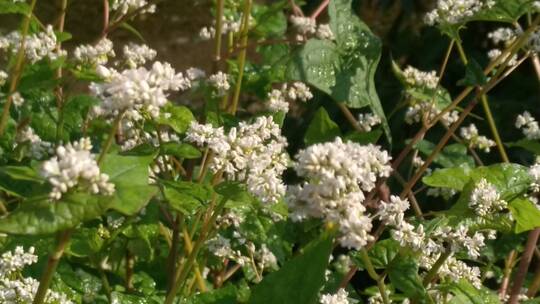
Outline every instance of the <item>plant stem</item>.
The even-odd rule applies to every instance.
[[[516,250],[512,250],[509,254],[505,260],[505,265],[502,282],[501,281],[501,286],[499,290],[499,297],[501,298],[505,298],[507,293],[508,286],[510,281],[510,277],[516,260],[517,258],[517,252]]]
[[[37,0],[32,0],[28,14],[25,18],[22,25],[21,36],[21,40],[17,56],[15,65],[11,73],[12,78],[10,83],[9,92],[6,102],[4,105],[1,118],[0,119],[0,137],[2,137],[5,131],[9,117],[10,109],[13,99],[13,95],[16,91],[22,72],[25,60],[25,52],[26,38],[28,34],[30,22]]]
[[[526,277],[528,272],[528,268],[535,250],[538,239],[540,235],[540,228],[536,228],[529,232],[528,238],[523,254],[522,254],[516,275],[514,279],[510,295],[509,304],[517,304],[519,296],[521,293],[521,289]]]
[[[231,106],[228,112],[234,115],[236,113],[240,96],[241,89],[244,71],[247,52],[247,48],[243,48],[239,54],[238,63],[238,68],[239,70],[236,84]],[[249,22],[250,11],[251,11],[252,0],[245,0],[244,4],[243,17],[243,25],[241,33],[241,47],[246,46],[248,42]]]
[[[57,101],[57,109],[59,117],[58,120],[56,134],[56,141],[59,142],[63,135],[63,129],[64,121],[63,108],[64,100],[63,87],[59,84],[55,89],[55,93]],[[58,20],[58,26],[57,30],[60,32],[64,32],[65,19],[67,7],[68,0],[60,0],[60,14]],[[63,73],[62,65],[56,69],[56,76],[57,82],[61,80]],[[60,53],[63,44],[59,41],[56,46],[57,53]]]
[[[377,274],[371,261],[368,254],[366,249],[362,249],[360,252],[362,260],[364,263],[369,276],[378,283],[377,284],[380,293],[384,304],[389,304],[390,302],[388,298],[388,293],[387,295],[383,277]]]
[[[193,244],[190,236],[185,226],[184,226],[182,230],[182,235],[184,240],[185,246],[184,245],[185,250],[188,255],[193,251]],[[203,278],[199,268],[196,262],[195,263],[195,274],[196,282],[200,291],[202,292],[206,292],[207,290],[206,285]]]
[[[48,259],[47,265],[43,274],[40,280],[39,286],[34,299],[33,304],[40,304],[44,303],[49,287],[58,264],[69,241],[71,234],[72,230],[66,230],[59,233],[57,244],[55,250],[51,254]]]
[[[104,38],[107,36],[107,32],[109,28],[110,13],[109,0],[103,0],[103,21],[101,37]]]
[[[537,265],[534,276],[532,282],[527,291],[527,297],[530,298],[534,298],[540,287],[540,264],[537,264]]]
[[[133,291],[134,288],[133,283],[134,268],[135,260],[133,254],[128,250],[130,249],[126,250],[125,259],[125,287],[128,292]]]
[[[113,122],[112,127],[105,144],[103,147],[101,152],[97,161],[98,165],[102,163],[107,153],[111,146],[117,132],[118,131],[120,122],[122,118],[124,112],[120,112],[117,116]]]
[[[509,159],[505,150],[504,146],[502,142],[495,122],[488,102],[487,96],[484,93],[480,98],[490,129],[494,138],[501,157],[503,161],[508,163]],[[466,54],[460,41],[458,40],[456,43],[459,54],[464,65],[468,65],[468,60]]]
[[[106,274],[103,269],[100,268],[102,267],[97,266],[99,272],[103,287],[103,289],[105,292],[109,303],[112,303],[111,288],[107,277]]]
[[[219,67],[219,63],[221,59],[222,39],[223,17],[224,5],[224,1],[226,0],[217,0],[216,24],[215,43],[215,52],[213,66],[213,72],[215,73],[218,71]]]
[[[423,285],[425,286],[429,284],[435,277],[442,266],[450,256],[453,252],[449,249],[447,249],[437,260],[432,267],[428,272],[424,278],[423,281]]]
[[[310,17],[310,18],[315,19],[324,11],[329,4],[330,2],[330,0],[323,0],[319,6],[317,8],[312,14]]]

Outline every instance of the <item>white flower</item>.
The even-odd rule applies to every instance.
[[[507,204],[505,201],[500,198],[500,195],[495,186],[490,183],[485,179],[481,179],[476,185],[470,196],[469,207],[475,211],[478,215],[482,216],[486,216],[498,211],[500,211],[506,208]]]
[[[534,192],[540,192],[540,163],[538,159],[537,158],[537,162],[533,165],[530,167],[528,172],[532,179],[532,182],[531,187]]]
[[[31,127],[27,126],[22,128],[17,131],[16,139],[15,139],[18,144],[28,142],[30,146],[30,156],[36,159],[41,159],[45,156],[54,152],[54,147],[52,143],[44,141],[37,135]]]
[[[516,128],[521,129],[526,138],[530,140],[536,140],[540,139],[540,128],[538,123],[535,119],[529,112],[525,111],[523,114],[519,115],[518,116],[515,123]]]
[[[492,0],[438,0],[436,8],[428,13],[425,17],[425,22],[430,25],[441,24],[455,24],[463,22],[472,17],[478,12],[483,9],[492,7],[496,3]]]
[[[128,12],[132,12],[140,9],[140,14],[149,13],[155,13],[156,9],[156,5],[154,4],[149,5],[149,0],[113,0],[111,7],[111,10],[115,11],[119,11],[122,15],[126,15]]]
[[[101,173],[93,154],[90,153],[92,146],[89,138],[83,138],[77,142],[63,146],[59,146],[56,150],[56,156],[49,160],[43,163],[41,174],[53,187],[49,197],[54,200],[60,199],[62,195],[72,188],[78,186],[94,194],[111,195],[114,191],[114,184],[108,182],[108,175]]]
[[[151,48],[146,45],[139,45],[131,43],[124,46],[123,51],[124,56],[127,64],[130,68],[135,68],[144,65],[148,61],[152,60],[156,57],[157,53],[154,49]]]
[[[384,304],[385,302],[379,290],[375,295],[368,298],[368,304]],[[386,295],[389,302],[387,303],[393,303],[393,302],[389,297],[391,293],[390,290],[385,290]]]
[[[371,113],[360,113],[358,117],[358,122],[360,127],[364,132],[368,132],[372,130],[372,126],[373,127],[381,123],[381,120],[379,116],[375,114]]]
[[[286,100],[284,95],[283,95],[282,91],[275,89],[268,93],[268,103],[267,107],[269,111],[274,112],[280,112],[287,113],[289,110],[289,104]]]
[[[150,70],[143,67],[133,69],[129,69],[119,72],[113,69],[109,69],[103,66],[98,66],[97,71],[105,79],[105,83],[92,83],[89,90],[97,97],[103,101],[96,113],[106,116],[114,116],[121,112],[130,110],[145,111],[149,113],[152,117],[158,117],[160,108],[167,103],[167,91],[172,91],[185,90],[191,86],[189,79],[183,77],[182,73],[176,74],[175,70],[167,63],[155,62]]]
[[[390,198],[390,202],[387,203],[381,200],[379,210],[381,220],[385,222],[386,224],[396,226],[400,226],[403,220],[405,211],[409,209],[410,205],[407,199],[402,200],[399,196],[392,195]]]
[[[294,82],[291,86],[287,88],[286,84],[282,89],[282,90],[285,94],[285,90],[286,92],[287,97],[292,100],[294,100],[298,99],[304,102],[313,98],[313,96],[308,86],[301,82]]]
[[[509,28],[501,27],[492,32],[488,33],[488,38],[491,39],[494,44],[497,44],[502,43],[506,45],[511,42],[517,37],[517,33],[513,29]]]
[[[321,296],[320,300],[320,304],[348,304],[350,303],[348,299],[348,293],[345,289],[341,288],[334,294],[325,294]]]
[[[209,84],[216,88],[219,96],[223,95],[230,89],[229,76],[229,75],[220,71],[215,74],[211,75],[208,79]]]
[[[460,134],[463,139],[468,142],[469,146],[473,148],[477,148],[485,152],[489,152],[491,147],[495,146],[497,144],[492,140],[487,138],[487,137],[479,135],[478,130],[474,124],[471,124],[467,127],[462,127],[460,130]]]
[[[206,76],[206,74],[204,70],[198,68],[192,67],[186,70],[186,76],[189,80],[194,81],[198,79],[205,78]]]
[[[95,45],[83,45],[79,46],[73,51],[73,55],[78,64],[97,65],[105,65],[108,61],[109,57],[114,57],[115,55],[113,47],[113,42],[107,38],[103,38]]]
[[[317,30],[316,34],[317,38],[322,39],[331,40],[335,40],[335,37],[331,29],[329,24],[319,24],[317,28]]]
[[[295,169],[298,175],[306,179],[303,184],[289,187],[287,200],[290,210],[289,216],[296,221],[308,218],[321,218],[326,222],[339,224],[341,235],[339,239],[342,246],[351,248],[360,249],[373,238],[368,234],[371,229],[371,220],[365,213],[365,208],[362,204],[365,198],[364,191],[370,191],[375,187],[375,183],[379,177],[389,176],[391,170],[388,153],[373,145],[364,146],[350,142],[344,143],[338,138],[333,142],[313,145],[304,150],[300,151],[296,157]]]
[[[210,124],[204,125],[193,122],[186,133],[186,139],[200,146],[207,144],[214,154],[210,168],[215,172],[222,170],[228,179],[238,181],[246,181],[248,191],[265,203],[274,203],[285,193],[285,187],[280,176],[287,166],[288,159],[285,149],[287,145],[286,139],[282,136],[279,126],[273,120],[271,116],[268,117],[259,117],[251,124],[241,122],[238,127],[231,128],[228,134],[224,134],[223,128],[213,128]]]
[[[436,89],[438,85],[439,81],[439,77],[436,76],[436,71],[432,71],[428,72],[421,71],[409,65],[403,72],[405,80],[408,84],[412,86],[416,86],[425,87],[431,89]]]
[[[202,27],[199,33],[199,37],[203,40],[209,40],[214,38],[215,36],[215,28],[211,27]]]
[[[23,105],[25,101],[24,99],[19,92],[14,92],[11,96],[13,105],[16,107],[19,107]]]
[[[57,41],[52,25],[47,25],[44,32],[39,32],[35,34],[28,35],[26,38],[24,47],[26,56],[31,63],[34,63],[42,59],[47,58],[54,60],[60,56],[66,54],[63,52],[58,54],[56,49]],[[15,31],[4,37],[0,37],[0,49],[8,49],[14,53],[19,50],[21,43],[21,37],[20,33]]]
[[[5,84],[7,79],[8,79],[8,74],[4,71],[0,70],[0,87],[4,85]]]
[[[317,27],[315,19],[307,17],[297,16],[294,15],[290,17],[290,19],[292,24],[300,35],[314,34],[316,33],[316,29]]]
[[[295,82],[290,85],[286,84],[283,84],[280,90],[274,89],[268,94],[268,102],[267,107],[269,111],[274,112],[280,112],[287,113],[289,110],[289,103],[298,100],[305,102],[308,100],[313,98],[313,95],[311,91],[308,86],[301,82]]]

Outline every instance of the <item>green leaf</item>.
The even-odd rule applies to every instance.
[[[3,166],[5,167],[0,167],[0,171],[15,180],[31,181],[32,182],[43,183],[44,180],[33,168],[24,166]]]
[[[109,174],[110,182],[115,183],[115,191],[112,197],[107,199],[110,201],[110,207],[126,215],[134,215],[147,204],[150,199],[157,193],[157,187],[148,185],[148,167],[153,160],[152,156],[139,157],[135,156],[122,156],[114,154],[108,154],[105,158],[101,169],[103,173]]]
[[[274,5],[254,5],[252,11],[252,15],[255,20],[255,27],[251,31],[257,35],[263,37],[282,37],[283,34],[285,34],[287,27],[287,19],[283,12],[283,3],[278,3]]]
[[[320,107],[315,114],[312,120],[309,125],[304,138],[304,142],[308,145],[329,141],[332,141],[336,137],[342,135],[339,126],[333,121],[332,121],[327,112],[323,107]]]
[[[330,26],[336,37],[336,43],[324,40],[311,39],[297,52],[293,55],[288,68],[288,78],[303,81],[316,87],[329,95],[337,102],[341,102],[352,108],[358,108],[369,106],[372,111],[381,118],[384,131],[391,142],[391,136],[385,114],[376,91],[374,78],[381,52],[381,42],[357,16],[352,10],[352,0],[336,0],[329,3]]]
[[[473,158],[467,154],[467,146],[460,144],[453,144],[446,146],[435,158],[433,162],[447,168],[456,167],[465,164],[470,167],[474,167],[475,163]],[[428,156],[432,153],[436,145],[426,140],[420,140],[415,146],[423,155]]]
[[[521,198],[517,198],[510,202],[508,207],[512,213],[512,217],[516,220],[515,232],[518,233],[531,230],[535,228],[540,227],[540,211],[534,203],[527,199]]]
[[[61,32],[55,31],[55,35],[57,39],[58,42],[64,42],[69,40],[72,39],[72,34],[68,32]]]
[[[465,185],[469,182],[470,178],[469,176],[471,169],[466,166],[459,166],[461,167],[439,169],[435,170],[430,176],[426,176],[422,179],[423,183],[429,186],[433,187],[446,188],[450,188],[458,191],[462,191]]]
[[[163,186],[164,194],[171,207],[176,210],[185,214],[193,214],[206,202],[210,199],[212,192],[210,188],[204,185],[196,183],[181,181],[172,182],[170,181],[161,181]]]
[[[195,146],[185,143],[166,142],[161,145],[162,154],[172,155],[180,159],[197,159],[201,157],[202,153]]]
[[[535,154],[540,155],[540,142],[532,140],[523,139],[515,142],[505,143],[508,147],[517,147],[522,148],[526,150]]]
[[[140,32],[135,28],[126,22],[122,22],[120,25],[120,27],[125,29],[129,32],[133,34],[135,36],[142,42],[146,43],[145,39],[144,38]]]
[[[189,128],[191,122],[195,119],[191,111],[187,107],[183,106],[176,106],[169,103],[161,110],[160,115],[156,120],[159,124],[167,125],[171,127],[175,132],[182,134]]]
[[[474,286],[469,282],[463,279],[459,281],[451,283],[449,287],[449,291],[455,296],[448,302],[451,304],[499,304],[501,303],[498,297],[494,292],[489,290],[484,287],[479,289]]]
[[[238,303],[236,295],[237,293],[237,288],[233,285],[228,285],[225,287],[221,288],[207,292],[195,295],[187,300],[187,304],[234,304]]]
[[[14,3],[10,0],[0,0],[0,14],[18,14],[27,15],[30,11],[30,6],[26,3],[22,2]]]
[[[478,86],[483,85],[487,83],[487,78],[484,74],[482,67],[475,60],[471,58],[468,63],[466,67],[466,72],[464,78],[458,81],[458,85],[465,86]]]
[[[405,256],[399,255],[394,258],[387,268],[389,278],[394,287],[402,291],[407,297],[417,298],[423,296],[426,292],[418,274],[419,267],[416,261],[410,256]]]
[[[378,140],[382,134],[382,130],[378,129],[367,132],[352,132],[343,137],[345,138],[344,139],[364,145],[369,144],[375,144]]]
[[[376,243],[368,252],[368,254],[373,265],[377,269],[385,269],[393,260],[399,252],[400,246],[398,242],[392,239],[386,239]],[[354,260],[360,267],[365,268],[359,252],[354,254],[359,256]]]
[[[495,4],[490,8],[486,8],[475,14],[472,20],[479,21],[491,21],[512,23],[516,21],[523,15],[532,10],[532,5],[534,1],[528,0],[514,0],[510,1],[506,0],[495,0]]]
[[[214,187],[215,192],[221,195],[226,199],[235,201],[240,202],[250,201],[250,196],[247,192],[246,188],[244,184],[239,182],[226,181],[222,182]]]
[[[52,201],[46,198],[31,200],[23,202],[17,209],[0,219],[0,231],[12,234],[49,234],[74,227],[84,221],[96,218],[103,214],[107,209],[109,205],[110,199],[99,199],[99,197],[81,193],[66,194],[60,201]]]
[[[306,248],[302,254],[293,258],[284,264],[280,270],[269,274],[257,285],[253,287],[251,296],[248,303],[253,304],[279,303],[284,304],[313,303],[317,301],[319,291],[324,283],[325,271],[328,264],[329,257],[332,251],[333,237],[325,234],[322,238],[313,242]],[[294,286],[299,288],[290,288]]]

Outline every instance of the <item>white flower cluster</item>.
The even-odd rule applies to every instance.
[[[2,87],[6,82],[8,78],[8,74],[5,71],[1,70],[0,71],[0,87]]]
[[[341,288],[334,294],[325,294],[320,297],[320,304],[348,304],[350,303],[348,299],[348,293],[345,289]]]
[[[26,127],[19,129],[16,136],[16,143],[20,144],[28,142],[29,144],[29,152],[32,158],[41,159],[45,156],[54,152],[54,147],[52,143],[44,141],[37,135],[31,127],[27,126]]]
[[[95,45],[83,45],[76,47],[73,53],[74,58],[78,64],[85,65],[90,65],[94,66],[99,65],[103,65],[107,63],[110,57],[114,57],[115,53],[113,47],[113,42],[107,38],[103,38]]]
[[[467,127],[462,127],[460,130],[460,134],[463,139],[468,143],[469,147],[473,148],[477,148],[486,152],[490,152],[491,148],[497,144],[493,140],[489,139],[485,136],[479,136],[478,130],[474,124],[471,124]]]
[[[527,111],[522,114],[518,115],[515,124],[516,128],[521,129],[526,138],[530,140],[536,140],[540,139],[540,128],[538,123],[534,117]]]
[[[37,262],[38,258],[34,253],[34,248],[30,247],[26,253],[23,247],[19,246],[13,250],[3,253],[0,259],[0,303],[32,303],[40,282],[30,277],[23,277],[21,272],[25,266],[33,264]],[[69,300],[65,294],[48,290],[45,300],[45,304],[70,304],[74,302]]]
[[[435,104],[430,101],[412,100],[411,105],[407,109],[405,116],[405,122],[409,124],[417,123],[422,121],[425,116],[428,121],[432,121],[441,111],[435,107]],[[451,111],[446,113],[442,116],[440,120],[445,126],[449,126],[455,122],[459,119],[459,113],[456,111]]]
[[[287,166],[288,157],[285,151],[287,144],[286,138],[281,135],[280,127],[273,121],[272,116],[267,117],[259,117],[251,124],[241,122],[238,127],[231,128],[226,135],[223,128],[213,128],[210,124],[202,125],[194,121],[187,132],[186,139],[199,145],[207,145],[214,154],[210,168],[215,172],[222,170],[229,179],[246,182],[248,191],[263,202],[268,203],[274,203],[285,194],[285,186],[280,178]]]
[[[123,53],[126,64],[131,68],[135,68],[144,65],[147,61],[151,61],[156,57],[157,53],[154,49],[151,48],[146,45],[140,45],[131,43],[124,46],[123,49]]]
[[[528,172],[530,176],[532,179],[531,187],[532,191],[536,192],[540,192],[540,158],[537,158],[535,164],[534,164],[530,167]]]
[[[462,278],[466,279],[477,286],[480,284],[480,270],[476,267],[470,267],[463,262],[456,259],[453,255],[454,253],[462,250],[466,252],[470,258],[476,258],[480,256],[480,251],[485,245],[484,241],[485,237],[482,233],[477,232],[470,236],[467,227],[463,225],[453,228],[449,226],[439,227],[429,235],[427,235],[422,224],[415,227],[404,219],[404,213],[409,207],[409,202],[396,196],[391,196],[389,203],[381,202],[380,207],[379,214],[381,221],[395,228],[391,231],[392,238],[399,242],[402,247],[408,247],[421,253],[420,266],[424,269],[429,270],[440,256],[447,250],[451,250],[451,255],[447,260],[439,272],[440,277],[446,277],[458,280]],[[492,239],[493,233],[489,230],[487,234]]]
[[[306,40],[306,36],[314,35],[320,39],[331,40],[335,40],[335,36],[330,27],[329,24],[321,24],[317,25],[316,20],[313,18],[293,15],[290,18],[290,20],[297,33],[296,40],[298,41],[302,41]]]
[[[175,91],[188,89],[192,83],[180,73],[177,74],[169,63],[154,62],[150,70],[143,67],[132,69],[127,69],[119,72],[114,69],[102,66],[98,66],[98,74],[105,79],[105,83],[93,83],[89,86],[92,94],[102,100],[102,104],[94,109],[95,115],[111,116],[115,116],[122,112],[129,110],[145,111],[153,117],[158,117],[161,107],[167,103],[167,91]]]
[[[120,12],[122,15],[126,15],[127,13],[132,12],[136,10],[141,10],[140,12],[141,14],[148,13],[155,13],[156,9],[156,5],[154,4],[149,5],[149,0],[113,0],[111,7],[111,10]]]
[[[25,101],[25,100],[19,92],[13,92],[11,96],[13,105],[16,107],[19,107],[23,105]]]
[[[472,209],[480,216],[486,216],[498,211],[504,210],[507,206],[507,202],[500,198],[500,194],[495,186],[487,181],[486,179],[481,179],[475,186],[475,188],[472,192],[470,197],[469,206]]]
[[[311,91],[308,86],[301,82],[295,82],[291,85],[283,84],[280,90],[275,89],[268,93],[268,103],[267,107],[269,111],[274,112],[280,112],[287,113],[289,110],[289,103],[298,100],[305,102],[313,98],[313,95]]]
[[[230,89],[229,76],[229,75],[220,71],[215,74],[211,75],[208,79],[208,83],[212,86],[215,87],[217,91],[219,96],[223,96]]]
[[[517,37],[519,33],[511,28],[501,27],[492,32],[488,33],[488,38],[496,45],[502,45],[505,47],[509,46]],[[502,55],[502,50],[499,48],[495,48],[488,51],[487,56],[492,60]],[[517,54],[513,54],[508,63],[509,66],[514,66],[517,64],[518,56]],[[498,63],[501,64],[508,59],[509,54]]]
[[[380,291],[376,291],[378,292],[374,295],[368,298],[368,304],[383,304],[385,303],[384,300]],[[386,290],[385,292],[387,296],[388,302],[389,303],[393,303],[393,302],[389,297],[391,293],[390,290]]]
[[[223,19],[221,34],[236,33],[240,31],[242,16],[236,19],[232,16],[224,16]],[[216,30],[214,26],[210,26],[201,28],[199,33],[199,37],[203,40],[209,40],[215,38]],[[250,24],[252,23],[251,21],[252,17],[250,15]]]
[[[368,132],[372,130],[372,127],[376,126],[382,122],[380,117],[378,115],[371,113],[360,113],[358,116],[358,122],[360,127],[364,132]]]
[[[47,58],[54,60],[66,54],[64,51],[58,53],[56,49],[57,39],[52,25],[47,25],[45,31],[26,36],[24,48],[25,55],[32,64],[42,59]],[[15,31],[4,37],[0,37],[0,50],[7,49],[12,52],[16,52],[19,50],[21,43],[21,36],[19,32]]]
[[[108,182],[108,175],[101,173],[98,165],[90,151],[92,146],[89,138],[82,138],[77,142],[63,146],[59,146],[56,150],[56,156],[45,162],[42,167],[41,174],[46,179],[52,184],[53,188],[50,194],[50,198],[54,200],[60,199],[63,193],[65,193],[70,189],[78,186],[88,190],[94,194],[111,195],[114,191],[114,184]]]
[[[417,69],[409,65],[403,72],[403,74],[407,83],[412,86],[423,87],[430,89],[436,89],[438,85],[439,81],[439,77],[437,75],[436,71],[425,72]]]
[[[428,13],[425,17],[425,22],[430,25],[443,24],[455,24],[463,22],[472,17],[482,9],[491,8],[496,2],[492,0],[438,0],[436,8]]]
[[[391,170],[389,154],[373,144],[364,146],[350,142],[345,143],[338,137],[335,141],[313,145],[304,150],[300,151],[296,157],[295,169],[298,175],[306,179],[303,184],[289,187],[287,200],[290,210],[289,216],[294,220],[298,221],[308,218],[320,218],[329,223],[338,223],[341,234],[339,239],[342,246],[350,248],[361,249],[373,238],[369,233],[372,227],[371,219],[365,212],[365,208],[362,204],[365,198],[364,191],[368,192],[373,189],[378,178],[389,176]]]
[[[441,197],[446,200],[448,200],[456,194],[458,192],[454,189],[450,188],[429,188],[426,193],[428,196],[437,197]]]

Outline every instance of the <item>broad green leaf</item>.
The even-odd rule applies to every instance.
[[[540,142],[532,140],[523,139],[515,142],[505,143],[508,147],[517,147],[522,148],[526,150],[535,154],[540,155]]]
[[[168,143],[163,143],[160,147],[163,153],[161,154],[172,155],[180,159],[196,159],[201,158],[202,154],[199,149],[192,145],[186,143],[166,142]]]
[[[414,298],[422,297],[426,292],[418,273],[419,268],[417,263],[411,256],[401,255],[397,255],[388,266],[386,270],[388,273],[389,278],[394,287],[402,291],[406,296]]]
[[[68,100],[63,106],[64,129],[71,133],[71,135],[80,133],[82,129],[86,116],[91,107],[98,104],[100,102],[99,99],[89,95],[78,95],[68,99]]]
[[[84,221],[96,218],[103,214],[109,206],[110,198],[106,199],[81,193],[66,194],[58,201],[52,201],[46,198],[25,201],[15,210],[8,215],[0,219],[0,231],[12,234],[49,234],[74,227]]]
[[[369,144],[375,144],[379,139],[382,134],[382,130],[378,129],[367,132],[362,132],[364,133],[356,132],[352,132],[344,136],[344,139],[364,145]]]
[[[465,86],[478,86],[483,85],[487,83],[487,77],[485,76],[482,68],[478,62],[471,58],[466,66],[466,70],[465,77],[459,81],[458,80],[458,85]]]
[[[468,183],[470,179],[469,175],[471,170],[468,166],[461,166],[459,167],[438,169],[434,171],[431,175],[423,177],[422,181],[425,184],[432,187],[446,188],[450,188],[455,190],[462,191],[464,186]]]
[[[185,214],[193,214],[206,202],[211,198],[212,191],[204,185],[196,183],[181,181],[171,182],[173,181],[162,181],[164,194],[171,207],[176,210]]]
[[[187,107],[183,106],[176,106],[169,103],[161,110],[160,115],[156,120],[159,124],[167,125],[171,127],[175,131],[181,134],[185,132],[189,127],[191,122],[195,119],[191,111]]]
[[[517,198],[510,202],[508,207],[512,213],[512,216],[516,222],[515,231],[516,233],[520,233],[526,231],[531,230],[535,228],[540,227],[540,211],[534,203],[527,199],[521,198]]]
[[[312,120],[309,125],[304,138],[304,142],[308,145],[329,141],[331,141],[342,134],[339,127],[334,121],[332,121],[327,112],[323,107],[320,107],[315,114]]]
[[[150,199],[157,193],[157,187],[148,185],[148,167],[151,163],[153,158],[152,156],[139,157],[135,156],[123,156],[112,154],[108,154],[105,158],[101,169],[103,173],[109,174],[110,182],[115,183],[115,191],[112,197],[107,199],[110,201],[110,207],[126,215],[134,215],[147,204]]]
[[[465,145],[459,144],[452,144],[447,146],[435,157],[434,162],[435,163],[447,168],[456,167],[465,164],[470,167],[474,167],[475,163],[473,158],[467,154],[467,149]],[[427,157],[432,153],[436,145],[426,140],[420,140],[415,146],[421,153]]]
[[[475,14],[472,20],[481,21],[491,21],[511,23],[517,21],[520,17],[526,13],[531,11],[533,6],[534,1],[530,0],[514,0],[510,1],[506,0],[494,0],[494,5],[490,8],[486,8]]]
[[[18,14],[27,15],[30,10],[30,6],[26,3],[22,2],[14,3],[13,1],[9,0],[0,0],[0,14]]]
[[[528,168],[519,164],[507,163],[502,163],[489,166],[475,168],[471,173],[471,177],[474,182],[479,182],[483,177],[489,182],[495,185],[500,192],[502,198],[509,201],[523,193],[529,188],[531,182],[531,178],[528,172]]]
[[[287,19],[283,12],[283,3],[278,3],[274,5],[254,5],[252,11],[252,15],[255,20],[255,26],[251,30],[252,32],[261,37],[281,37],[285,32],[287,28]]]
[[[90,255],[95,254],[99,252],[104,242],[103,238],[100,237],[97,231],[97,228],[88,228],[84,227],[76,230],[74,234],[72,235],[68,251],[70,254],[78,257],[86,257]]]
[[[40,183],[44,183],[44,180],[33,168],[24,166],[3,166],[5,167],[0,167],[0,171],[15,180],[21,180]]]
[[[368,254],[373,265],[377,269],[385,269],[393,260],[399,252],[400,248],[401,248],[398,242],[392,239],[386,239],[376,243],[368,252]],[[365,268],[365,266],[361,258],[355,258],[355,261],[360,267]]]
[[[499,304],[501,303],[498,297],[494,292],[489,290],[484,287],[479,289],[474,286],[469,282],[463,279],[459,281],[451,283],[449,287],[449,291],[455,296],[448,302],[451,304]]]
[[[254,286],[248,303],[253,304],[259,304],[278,303],[283,304],[316,303],[319,291],[323,285],[325,280],[325,272],[332,249],[333,237],[325,235],[321,238],[313,242],[306,248],[302,254],[293,258],[284,264],[278,271],[268,274],[258,285]],[[290,288],[295,286],[299,288]]]
[[[244,184],[239,182],[224,181],[214,187],[215,192],[223,196],[225,199],[239,202],[243,202],[251,200],[249,193],[248,195],[246,188]]]
[[[207,292],[198,294],[193,296],[186,300],[186,304],[234,304],[238,303],[237,298],[237,288],[232,284],[225,287]]]

